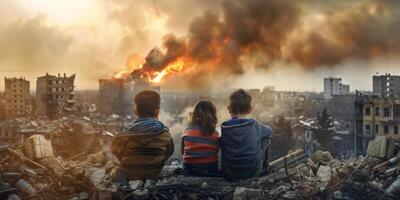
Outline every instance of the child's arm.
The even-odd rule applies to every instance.
[[[265,138],[270,139],[272,138],[272,128],[263,124],[259,123],[260,133],[261,138]]]
[[[182,136],[181,141],[181,143],[180,150],[183,157],[184,152],[184,148],[185,148],[184,144],[184,140]]]
[[[170,141],[168,145],[167,146],[167,152],[166,161],[171,155],[172,157],[172,155],[174,151],[174,145],[173,140],[174,139],[170,138]]]

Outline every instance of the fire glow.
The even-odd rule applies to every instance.
[[[112,77],[115,79],[124,79],[128,77],[131,71],[127,70],[124,70],[119,72]]]
[[[143,61],[142,63],[134,62],[129,62],[128,65],[128,69],[120,71],[113,76],[114,79],[126,79],[128,78],[130,74],[134,73],[134,71],[139,70],[143,70],[143,73],[139,75],[141,79],[147,81],[151,83],[159,83],[163,80],[162,79],[166,77],[182,71],[184,68],[185,63],[182,61],[178,60],[169,64],[164,68],[160,71],[155,71],[153,70],[147,71],[143,69]]]
[[[160,72],[155,72],[154,74],[156,75],[155,78],[151,79],[150,82],[155,83],[160,83],[162,79],[166,76],[182,71],[184,66],[184,62],[180,61],[177,61],[170,64]]]
[[[135,53],[132,53],[127,59],[126,65],[126,69],[119,72],[114,75],[113,76],[114,79],[125,79],[135,70],[143,68],[143,65],[145,61],[142,57]]]

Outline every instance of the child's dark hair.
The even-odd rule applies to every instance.
[[[247,113],[251,108],[252,97],[251,96],[249,93],[242,89],[239,89],[235,91],[229,96],[229,105],[231,114],[247,114]]]
[[[217,118],[216,113],[217,113],[215,105],[211,102],[209,101],[203,100],[198,102],[195,106],[191,119],[189,123],[191,125],[197,125],[201,127],[205,132],[210,134],[215,132],[215,130],[217,122]]]
[[[160,107],[160,96],[157,92],[150,90],[145,90],[140,92],[135,96],[134,101],[136,105],[136,111],[138,116],[141,117],[156,117],[156,112]]]

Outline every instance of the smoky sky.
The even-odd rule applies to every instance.
[[[393,0],[379,0],[358,2],[347,8],[341,8],[334,12],[320,14],[324,21],[319,27],[312,27],[307,30],[302,30],[304,24],[313,23],[308,21],[302,21],[302,17],[306,14],[308,5],[314,1],[266,0],[250,0],[246,1],[236,0],[223,1],[223,9],[222,16],[207,11],[200,17],[195,18],[189,26],[187,40],[180,43],[186,42],[188,56],[200,62],[211,60],[221,60],[222,64],[227,63],[233,68],[241,66],[238,60],[242,56],[252,55],[256,52],[261,52],[272,60],[287,59],[308,68],[318,67],[326,65],[330,66],[341,63],[344,59],[351,58],[369,59],[378,56],[390,55],[399,52],[400,28],[400,2]],[[163,41],[166,49],[166,57],[182,56],[169,48],[168,43],[177,43],[175,36]],[[243,72],[243,69],[232,69],[233,72]],[[283,56],[285,52],[288,57]]]
[[[314,68],[326,65],[329,66],[334,66],[341,63],[347,59],[354,59],[367,60],[379,57],[389,57],[399,53],[400,49],[400,1],[390,0],[376,0],[374,1],[367,1],[354,5],[351,7],[342,9],[337,12],[330,13],[326,15],[326,21],[320,27],[316,27],[308,31],[298,32],[303,36],[295,37],[289,44],[289,49],[290,59],[308,68]]]
[[[20,68],[40,74],[47,72],[78,72],[77,79],[91,85],[90,88],[97,88],[97,78],[106,78],[111,74],[123,69],[127,59],[133,53],[140,53],[145,59],[144,71],[159,71],[169,64],[177,60],[185,61],[184,72],[165,79],[165,84],[175,88],[177,82],[192,88],[204,88],[211,87],[210,83],[225,77],[244,74],[251,70],[268,71],[278,63],[283,63],[279,67],[292,67],[311,72],[323,68],[344,68],[353,67],[362,68],[362,66],[348,66],[343,64],[353,60],[367,62],[379,59],[397,59],[400,52],[400,0],[339,0],[335,1],[313,0],[215,0],[97,0],[102,6],[101,14],[105,18],[100,25],[83,27],[68,27],[55,23],[46,23],[48,17],[45,12],[34,16],[29,16],[11,0],[3,0],[0,5],[0,69]]]
[[[120,39],[118,50],[122,53],[132,53],[132,51],[139,51],[138,48],[159,46],[154,40],[160,41],[164,33],[157,35],[161,38],[153,38],[158,33],[150,34],[149,28],[145,28],[148,26],[148,18],[156,17],[161,18],[166,18],[166,25],[169,29],[165,31],[183,34],[186,32],[188,26],[193,18],[199,16],[206,10],[212,10],[216,12],[220,10],[222,0],[203,0],[199,1],[175,0],[170,1],[162,0],[100,0],[103,1],[107,8],[106,14],[110,20],[118,23],[127,30]]]
[[[334,67],[350,59],[370,60],[381,57],[388,57],[395,56],[400,50],[400,14],[400,1],[388,0],[351,1],[346,3],[341,1],[337,4],[328,3],[324,5],[321,1],[261,0],[227,0],[222,3],[221,12],[206,11],[200,16],[195,18],[190,22],[185,38],[177,37],[173,34],[166,35],[161,46],[152,49],[146,58],[145,67],[137,71],[158,71],[169,64],[177,60],[183,60],[187,63],[186,69],[190,69],[189,84],[193,85],[193,80],[191,76],[196,75],[198,82],[195,86],[203,87],[202,83],[207,84],[206,78],[210,75],[216,78],[220,75],[233,74],[243,74],[253,67],[268,69],[273,62],[282,61],[295,64],[306,70],[311,70],[321,67]],[[263,62],[249,67],[243,60],[255,59]],[[309,8],[316,8],[319,10],[313,10]]]

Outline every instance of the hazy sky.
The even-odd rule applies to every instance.
[[[194,38],[196,22],[206,19],[205,11],[216,13],[218,23],[225,28],[217,29],[229,32],[229,37],[240,50],[240,65],[243,73],[225,76],[209,75],[218,83],[222,79],[233,87],[262,88],[266,85],[272,85],[281,90],[322,91],[323,76],[339,76],[343,78],[343,82],[351,85],[351,89],[370,90],[372,86],[372,74],[389,72],[400,75],[400,16],[399,1],[391,0],[340,0],[336,1],[306,0],[291,1],[283,0],[234,0],[230,1],[216,0],[0,0],[0,76],[5,77],[22,76],[31,81],[31,89],[35,88],[36,77],[41,76],[48,72],[52,74],[63,73],[71,74],[76,72],[76,85],[78,89],[98,89],[98,79],[110,77],[117,72],[123,70],[128,56],[135,52],[144,58],[153,47],[162,47],[163,35],[174,33],[178,37]],[[241,62],[244,51],[248,57],[249,48],[260,52],[262,62]],[[241,38],[242,33],[260,38],[255,39]],[[208,32],[209,23],[200,28],[204,32]],[[263,30],[254,29],[261,20]],[[257,5],[266,6],[265,9],[256,9]],[[4,89],[4,82],[0,80],[0,88]],[[246,18],[239,24],[237,18]],[[247,34],[246,29],[256,30]],[[278,10],[270,15],[278,18],[265,17]],[[289,7],[287,2],[294,2]],[[276,10],[270,11],[270,6]],[[213,74],[219,74],[217,69]],[[267,20],[276,20],[271,23]]]

